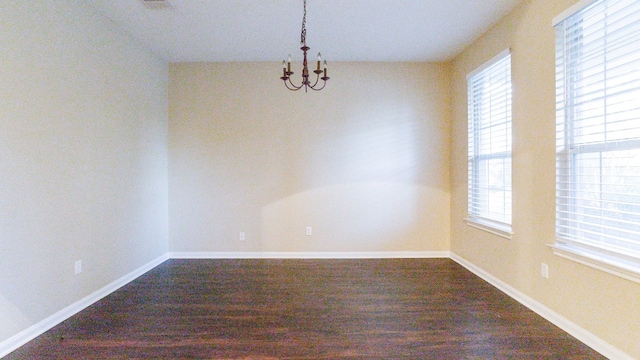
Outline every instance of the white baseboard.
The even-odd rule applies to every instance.
[[[597,336],[588,331],[567,319],[530,297],[519,291],[463,258],[451,252],[450,258],[476,275],[528,308],[598,352],[609,359],[633,360],[633,358],[620,350],[609,344]]]
[[[44,319],[15,335],[0,343],[0,359],[57,325],[120,288],[169,259],[168,254],[166,254],[157,258],[128,274],[120,278],[100,289]]]
[[[169,253],[169,258],[176,259],[373,259],[396,258],[449,258],[451,254],[447,251],[404,251],[400,252],[173,252]]]

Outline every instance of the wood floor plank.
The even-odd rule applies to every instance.
[[[517,359],[605,359],[602,356],[449,259],[271,260],[169,260],[146,274],[8,355],[6,359],[224,359]]]

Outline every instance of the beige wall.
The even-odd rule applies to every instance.
[[[166,129],[167,125],[167,64],[144,51],[110,22],[92,12],[82,0],[63,1],[0,1],[0,239],[0,342],[166,253],[168,244],[167,219]],[[75,260],[83,260],[83,273],[74,276]]]
[[[452,187],[451,251],[464,258],[635,358],[640,358],[640,285],[553,255],[547,244],[555,243],[554,215],[555,209],[555,135],[554,32],[551,19],[573,4],[576,0],[528,0],[458,56],[453,63],[452,92],[452,149]],[[466,159],[467,117],[466,74],[509,46],[512,50],[513,107],[513,240],[507,240],[465,225],[463,221],[467,212],[467,163]],[[543,262],[549,264],[549,280],[540,277],[540,267]]]
[[[329,64],[332,79],[322,92],[293,93],[285,89],[279,77],[279,63],[170,64],[169,177],[170,251],[270,252],[448,251],[449,244],[449,68],[441,64],[349,63]],[[246,242],[238,241],[239,231],[246,232]],[[305,228],[313,226],[313,236],[305,236]]]

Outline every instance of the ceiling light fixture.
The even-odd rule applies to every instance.
[[[289,55],[288,60],[283,62],[283,76],[279,79],[283,80],[285,85],[289,90],[296,91],[304,88],[306,93],[310,89],[317,91],[321,90],[325,87],[327,80],[331,79],[327,75],[327,63],[325,59],[322,71],[321,66],[322,61],[320,52],[318,53],[317,62],[317,69],[312,72],[316,74],[315,82],[312,85],[309,79],[309,70],[307,64],[307,52],[310,48],[306,44],[306,0],[304,0],[304,9],[301,34],[301,43],[302,47],[300,48],[303,52],[302,84],[296,86],[291,80],[291,76],[295,73],[291,71],[291,56]],[[319,86],[319,80],[323,80],[322,86]],[[323,74],[322,78],[319,74]]]

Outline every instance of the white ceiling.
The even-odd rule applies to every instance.
[[[327,61],[445,61],[454,57],[523,0],[307,0],[307,43],[313,56],[320,50]],[[140,41],[143,45],[169,62],[281,61],[290,53],[295,60],[302,56],[299,48],[303,6],[303,0],[169,0],[171,9],[154,10],[146,8],[140,0],[85,0]]]

